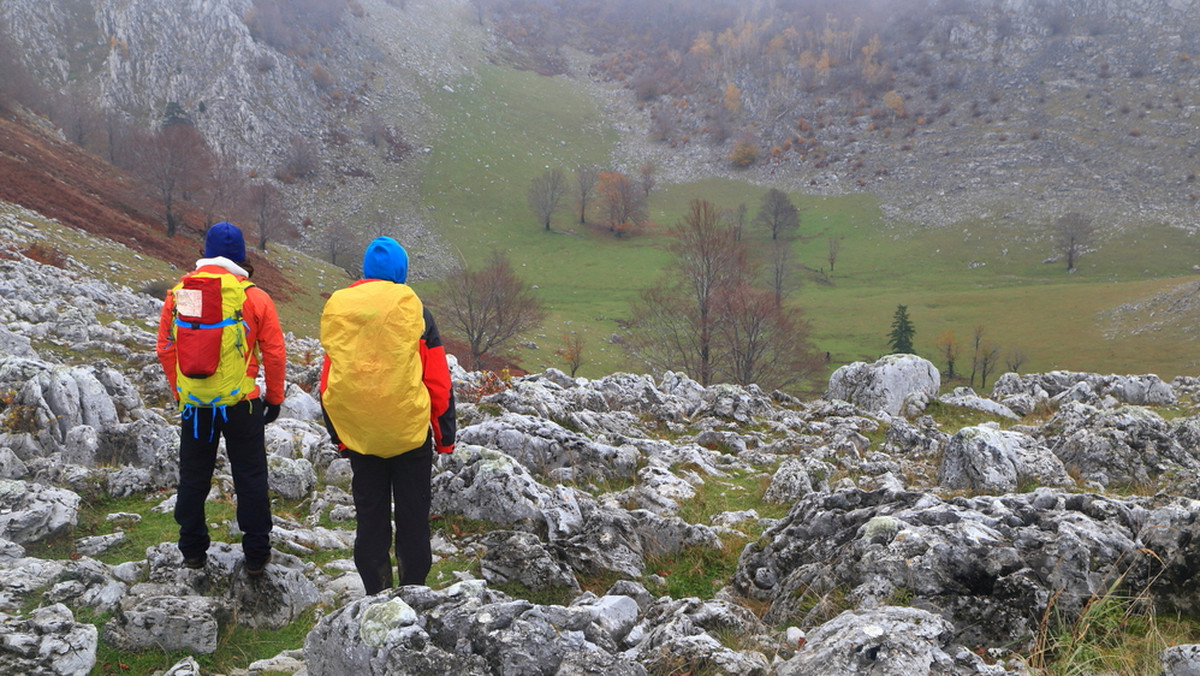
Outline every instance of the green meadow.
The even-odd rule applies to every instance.
[[[870,193],[823,198],[795,192],[790,195],[802,214],[796,257],[801,266],[791,300],[806,311],[816,349],[830,354],[830,368],[856,360],[873,360],[888,351],[887,336],[896,305],[905,304],[916,329],[916,350],[945,369],[934,342],[946,330],[952,331],[961,348],[956,371],[969,374],[974,328],[982,325],[984,342],[1000,347],[1000,370],[1016,349],[1025,355],[1024,372],[1060,369],[1115,373],[1155,373],[1167,379],[1197,371],[1191,314],[1183,310],[1171,318],[1139,316],[1141,306],[1157,294],[1196,284],[1192,252],[1195,242],[1188,233],[1152,223],[1127,223],[1118,234],[1099,229],[1092,248],[1069,275],[1063,262],[1045,262],[1056,254],[1050,222],[1024,223],[998,218],[938,228],[886,221]],[[623,240],[578,223],[574,199],[565,199],[549,233],[536,223],[525,202],[530,180],[550,167],[570,172],[582,162],[608,167],[616,136],[591,98],[566,77],[550,78],[490,65],[456,83],[427,93],[441,121],[442,133],[424,172],[423,195],[439,228],[468,266],[482,262],[494,248],[504,251],[551,312],[545,327],[530,339],[538,349],[516,348],[515,358],[529,369],[565,365],[553,354],[565,333],[578,330],[588,340],[580,375],[594,377],[632,367],[608,340],[639,290],[654,284],[669,260],[662,231],[679,220],[691,199],[703,198],[729,209],[745,202],[752,218],[766,188],[743,181],[713,178],[690,184],[659,184],[649,197],[651,224],[643,234]],[[826,261],[829,237],[839,238],[841,246],[832,274]],[[752,246],[765,244],[766,233],[751,226],[746,235]]]

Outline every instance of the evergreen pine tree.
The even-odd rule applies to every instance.
[[[907,305],[898,305],[893,317],[892,326],[889,336],[889,344],[892,349],[893,353],[913,353],[913,338],[915,334],[915,330],[907,312]]]

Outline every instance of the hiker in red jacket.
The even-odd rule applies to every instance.
[[[210,490],[219,441],[224,436],[237,500],[237,520],[241,532],[246,574],[260,576],[271,557],[269,537],[272,526],[268,490],[264,425],[277,419],[283,399],[286,357],[284,340],[274,303],[267,293],[247,281],[244,238],[238,227],[225,222],[212,225],[207,232],[204,256],[166,297],[158,325],[157,354],[171,389],[182,410],[179,479],[174,517],[180,527],[179,548],[187,568],[203,568],[210,543],[204,505]],[[212,324],[188,320],[189,314],[214,298],[220,321]],[[217,364],[215,372],[207,376],[191,372],[191,364],[203,358]],[[188,279],[207,280],[217,289],[212,298],[190,287]],[[259,371],[259,351],[265,375],[265,405],[255,380]],[[214,340],[192,337],[207,332]],[[197,357],[196,352],[217,352]]]
[[[321,341],[326,353],[320,385],[321,399],[330,436],[353,466],[352,491],[357,514],[355,563],[368,596],[393,586],[393,572],[390,553],[394,515],[396,556],[399,561],[401,585],[423,585],[432,564],[429,521],[433,452],[452,453],[456,434],[455,404],[447,360],[433,317],[406,282],[408,263],[407,253],[392,237],[379,237],[367,246],[362,267],[364,279],[331,294],[321,316]]]

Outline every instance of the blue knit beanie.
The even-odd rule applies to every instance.
[[[221,222],[211,226],[207,232],[204,253],[205,258],[225,257],[235,263],[240,264],[244,262],[246,253],[244,239],[242,233],[238,227],[228,222]]]
[[[364,278],[387,280],[399,283],[405,283],[407,277],[408,255],[404,248],[391,237],[378,237],[369,244],[365,251],[362,269]]]

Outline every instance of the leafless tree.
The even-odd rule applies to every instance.
[[[641,164],[639,170],[639,187],[645,200],[658,181],[655,176],[656,167],[653,162]]]
[[[772,240],[770,247],[769,283],[774,295],[777,305],[781,306],[791,281],[791,274],[794,268],[794,253],[791,240]]]
[[[739,204],[736,208],[727,212],[726,218],[730,226],[734,229],[736,239],[741,241],[747,221],[748,207],[744,202]]]
[[[1058,250],[1066,256],[1068,271],[1074,271],[1076,259],[1082,255],[1091,242],[1094,230],[1091,217],[1078,212],[1070,212],[1062,216],[1056,221],[1057,239]]]
[[[668,280],[644,292],[635,307],[627,347],[640,359],[654,368],[684,370],[706,387],[714,382],[717,353],[716,329],[720,318],[716,309],[722,287],[740,283],[749,275],[743,246],[737,240],[733,229],[724,223],[716,206],[704,200],[692,200],[686,215],[669,231],[673,238],[670,248],[675,257]]]
[[[289,229],[288,220],[290,216],[283,202],[283,197],[277,188],[265,181],[260,181],[251,185],[247,193],[247,204],[250,217],[255,226],[258,239],[258,247],[260,251],[266,252],[268,241],[283,239]]]
[[[319,158],[313,142],[301,135],[296,135],[291,138],[288,152],[284,160],[283,172],[288,175],[299,178],[311,176],[316,172],[319,165]]]
[[[0,109],[8,109],[12,103],[18,102],[28,107],[37,108],[43,101],[45,93],[30,74],[24,64],[22,57],[23,50],[14,38],[5,17],[0,14],[0,73],[4,74],[0,79]]]
[[[827,260],[830,267],[830,272],[832,275],[841,247],[841,239],[837,237],[831,236],[828,240]]]
[[[798,309],[788,309],[779,304],[770,291],[755,289],[745,284],[737,284],[724,289],[717,302],[718,338],[722,357],[717,368],[721,378],[744,386],[755,384],[767,389],[782,389],[804,381],[816,373],[824,365],[808,342],[809,326]]]
[[[204,140],[195,128],[188,124],[172,124],[137,142],[137,158],[135,172],[156,189],[157,194],[163,205],[166,233],[168,237],[173,237],[180,222],[176,209],[176,201],[193,192],[207,179],[211,157]]]
[[[985,332],[985,327],[981,324],[975,326],[973,330],[972,355],[972,367],[969,384],[973,389],[976,376],[980,368],[983,357],[983,343]]]
[[[580,165],[575,171],[575,194],[579,208],[579,223],[583,225],[586,221],[586,211],[589,200],[596,187],[601,170],[596,165]]]
[[[527,194],[528,205],[540,224],[544,224],[545,230],[550,231],[551,218],[568,189],[564,172],[560,169],[550,169],[533,179]]]
[[[787,194],[772,187],[762,198],[759,212],[756,216],[755,221],[765,226],[770,232],[773,240],[785,237],[793,232],[798,228],[800,221],[799,211],[791,201]]]
[[[981,380],[980,385],[981,390],[986,388],[987,377],[992,373],[999,362],[1000,347],[993,344],[984,345],[980,354],[980,365],[979,367]]]
[[[1008,354],[1005,360],[1006,366],[1009,372],[1019,373],[1020,369],[1027,360],[1027,356],[1023,351],[1018,348],[1013,348]]]
[[[209,178],[197,194],[197,202],[203,214],[205,228],[219,221],[241,221],[238,211],[246,203],[246,180],[243,173],[238,167],[232,157],[225,155],[218,155],[210,166]]]
[[[544,321],[546,313],[541,302],[532,291],[515,273],[508,258],[498,251],[493,251],[490,261],[479,269],[463,268],[447,277],[432,298],[441,315],[446,317],[447,335],[459,335],[466,343],[470,352],[472,369],[480,368],[486,355],[501,348],[518,335],[538,327]]]

